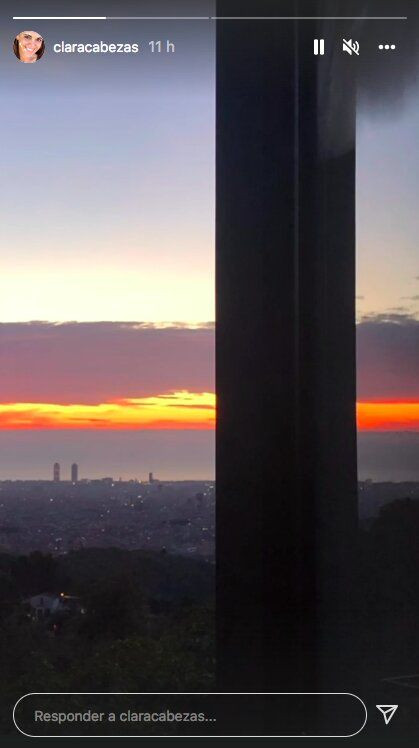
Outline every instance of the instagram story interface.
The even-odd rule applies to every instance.
[[[0,734],[19,743],[32,739],[139,738],[275,739],[285,746],[300,738],[395,743],[419,739],[419,389],[419,255],[418,251],[419,97],[418,17],[413,2],[313,0],[172,0],[97,3],[6,3],[0,30],[2,113],[0,328],[0,658],[3,676],[0,710]]]

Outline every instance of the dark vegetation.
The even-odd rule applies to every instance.
[[[35,552],[27,556],[0,555],[0,659],[2,672],[1,733],[12,731],[11,710],[17,698],[30,691],[154,691],[210,690],[214,689],[213,567],[205,562],[148,552],[111,549],[83,549],[58,558]],[[66,615],[56,613],[44,619],[34,620],[25,599],[43,593],[60,595],[61,591],[78,597],[84,609]]]
[[[382,507],[378,516],[367,529],[360,531],[357,559],[357,573],[355,577],[355,592],[358,638],[361,643],[361,660],[358,666],[364,670],[366,680],[371,679],[377,683],[384,679],[417,673],[419,676],[419,500],[407,498],[397,500]]]
[[[12,732],[11,709],[17,698],[30,691],[210,691],[215,689],[214,616],[214,567],[207,563],[167,554],[115,549],[83,549],[56,558],[35,552],[27,556],[0,554],[0,660],[2,673],[1,732]],[[381,508],[378,517],[360,528],[355,553],[352,591],[348,590],[347,628],[348,654],[347,687],[361,694],[379,694],[391,704],[396,697],[410,695],[413,700],[412,715],[419,707],[416,686],[419,681],[419,501],[407,498],[397,500]],[[30,596],[46,592],[59,595],[62,591],[78,597],[84,610],[65,615],[56,614],[44,620],[32,620],[24,601]],[[409,689],[391,681],[407,675]]]

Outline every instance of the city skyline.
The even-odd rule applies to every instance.
[[[114,482],[136,482],[146,484],[158,484],[162,482],[159,476],[150,471],[145,470],[147,477],[142,479],[138,474],[125,479],[120,476],[116,477],[104,474],[100,477],[92,477],[89,475],[79,476],[79,466],[77,463],[65,464],[61,462],[54,462],[49,465],[50,471],[49,477],[39,478],[27,478],[21,479],[13,477],[5,478],[0,478],[0,482],[44,482],[81,484],[93,481]],[[207,480],[211,484],[215,480],[208,478],[201,478],[192,480],[191,482],[199,482]],[[171,480],[170,478],[166,478],[164,482],[183,482],[182,479]],[[185,477],[184,481],[189,482],[191,479]],[[43,470],[46,467],[42,466]]]
[[[63,430],[29,430],[0,430],[0,480],[15,479],[19,480],[34,479],[44,480],[50,478],[54,460],[69,467],[73,462],[79,464],[79,474],[95,479],[108,475],[117,478],[129,479],[152,472],[162,480],[215,480],[215,430],[161,431],[157,430],[139,431],[118,431],[104,430],[97,432],[86,430],[73,431]]]

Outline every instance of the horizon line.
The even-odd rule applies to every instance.
[[[0,483],[5,482],[40,482],[60,484],[61,483],[71,483],[73,486],[81,483],[87,483],[93,481],[108,481],[112,480],[112,483],[136,482],[151,485],[155,483],[184,482],[215,482],[215,478],[176,478],[161,479],[154,476],[152,481],[140,479],[136,477],[128,478],[123,478],[119,477],[115,479],[111,476],[104,476],[95,478],[93,477],[80,478],[76,481],[72,481],[71,478],[60,478],[59,480],[55,480],[52,478],[0,478]]]

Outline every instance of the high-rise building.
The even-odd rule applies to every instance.
[[[153,477],[153,473],[151,472],[149,472],[149,483],[153,483],[154,479]]]
[[[53,468],[53,481],[55,482],[59,482],[60,480],[60,464],[57,462],[55,462]]]
[[[75,463],[74,462],[71,466],[71,479],[72,483],[77,483],[78,481],[78,465]]]

